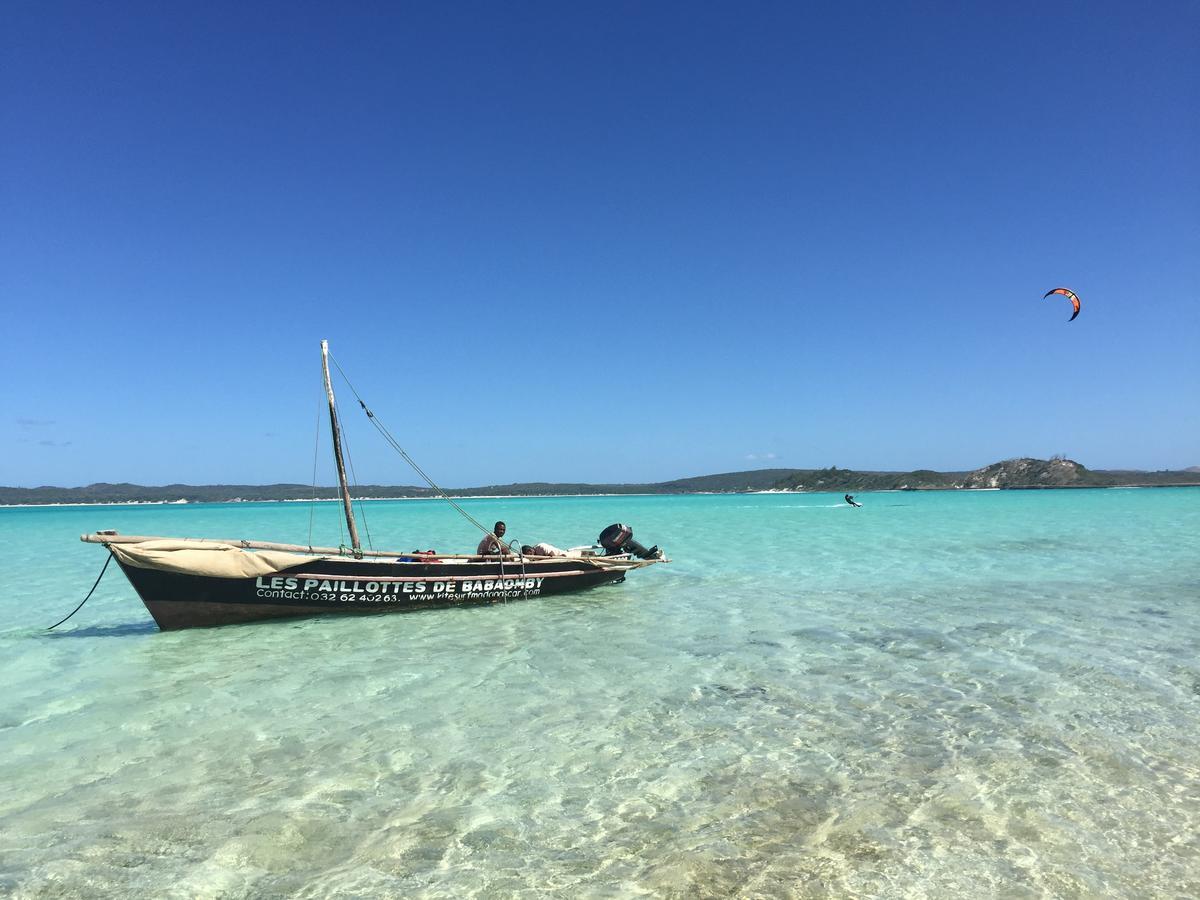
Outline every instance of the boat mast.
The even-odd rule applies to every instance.
[[[322,339],[321,344],[324,384],[328,399],[334,452],[343,505],[353,550],[357,553],[361,552],[361,546],[355,522],[342,452],[340,430],[336,411],[335,400],[330,378],[328,363],[328,342]]]

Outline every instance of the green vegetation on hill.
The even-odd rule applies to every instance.
[[[775,485],[776,489],[814,492],[827,491],[848,493],[887,490],[910,490],[943,489],[955,487],[965,473],[940,473],[929,470],[920,470],[912,472],[861,472],[833,467],[825,469],[813,470],[798,470],[783,478]]]
[[[647,486],[657,493],[737,492],[744,492],[774,489],[779,481],[794,471],[790,469],[763,469],[732,473],[728,473],[679,479]]]
[[[1038,460],[1026,458],[1003,461],[971,472],[862,472],[834,467],[823,469],[767,469],[684,478],[653,484],[527,483],[485,486],[447,490],[451,496],[519,496],[554,495],[726,493],[773,490],[850,493],[886,490],[938,490],[968,488],[1007,488],[1150,486],[1200,484],[1197,471],[1094,471],[1067,459]],[[140,503],[260,501],[331,499],[338,497],[337,488],[294,484],[254,485],[183,485],[149,486],[99,483],[75,488],[50,487],[24,488],[0,487],[0,505],[18,505],[88,503]],[[356,498],[418,498],[435,496],[433,490],[412,486],[358,485],[351,490]]]

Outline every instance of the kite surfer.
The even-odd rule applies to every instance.
[[[844,497],[845,501],[853,507],[859,508],[863,505],[857,502],[856,502],[853,496],[849,494],[845,494]]]

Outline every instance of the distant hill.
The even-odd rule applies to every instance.
[[[799,470],[780,480],[776,488],[788,490],[850,492],[878,490],[1011,489],[1070,487],[1163,486],[1200,483],[1195,473],[1184,471],[1092,471],[1077,462],[1062,458],[1047,460],[1020,458],[995,463],[971,472],[938,472],[927,470],[900,473],[862,472],[833,468],[818,470]]]
[[[812,492],[830,491],[835,492],[857,492],[887,490],[921,490],[958,488],[966,473],[941,473],[930,470],[920,470],[909,472],[862,472],[835,467],[816,470],[797,470],[782,479],[775,485],[775,489]]]
[[[267,485],[199,485],[173,484],[161,486],[145,486],[127,483],[98,483],[85,486],[67,488],[48,486],[29,488],[0,487],[0,505],[139,503],[270,501],[298,501],[339,498],[338,488],[284,483]],[[651,484],[523,483],[492,485],[445,490],[451,496],[517,496],[740,492],[769,489],[791,469],[769,469],[686,478],[668,482]],[[435,497],[435,492],[429,488],[413,486],[358,485],[351,488],[354,497],[371,499]]]
[[[669,493],[721,492],[745,492],[775,489],[778,482],[796,470],[790,469],[764,469],[732,473],[728,473],[679,479],[652,485],[656,492]]]
[[[765,469],[691,477],[650,484],[518,483],[446,490],[452,496],[514,496],[636,494],[738,493],[764,490],[850,493],[885,490],[948,490],[970,488],[1026,489],[1056,487],[1160,486],[1200,484],[1200,467],[1182,471],[1089,470],[1077,462],[1064,459],[1043,460],[1021,458],[996,463],[972,472],[938,472],[926,469],[907,472],[867,472],[831,467],[824,469]],[[72,488],[46,486],[34,488],[0,487],[0,506],[41,504],[214,502],[336,499],[337,488],[294,484],[252,485],[201,485],[172,484],[163,486],[100,483]],[[351,489],[355,497],[372,499],[433,497],[432,489],[413,486],[360,485]]]

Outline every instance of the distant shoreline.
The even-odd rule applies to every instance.
[[[22,504],[0,503],[0,509],[31,508],[107,507],[122,506],[180,506],[282,503],[341,503],[340,498],[323,497],[319,498],[236,499],[220,500],[172,501],[148,500],[34,503]],[[524,494],[450,495],[453,500],[498,499],[538,499],[588,497],[680,496],[695,495],[713,492],[682,492],[678,494],[655,493]],[[444,501],[441,496],[414,497],[410,496],[391,497],[351,497],[352,502],[380,502],[413,501],[421,502]],[[730,494],[779,493],[797,493],[774,491],[750,491],[746,492],[725,492]]]
[[[435,500],[445,495],[460,499],[729,494],[781,493],[866,493],[889,491],[1001,489],[1030,490],[1050,488],[1200,486],[1200,469],[1170,470],[1090,470],[1079,463],[1059,456],[1046,461],[1027,457],[1004,460],[972,471],[857,471],[833,466],[822,469],[758,469],[674,479],[652,483],[526,482],[437,489],[414,485],[358,484],[351,488],[356,500]],[[304,502],[339,502],[340,495],[335,487],[295,483],[190,485],[179,483],[151,486],[121,482],[68,487],[41,486],[28,488],[0,487],[0,508],[35,506],[178,505],[201,503]]]
[[[569,498],[616,497],[798,495],[837,494],[846,492],[841,488],[824,489],[720,491],[643,492],[450,495],[453,500],[464,500],[565,499]],[[156,506],[180,506],[291,503],[341,503],[340,498],[321,497],[300,499],[292,498],[205,500],[129,500],[32,503],[0,503],[0,509]],[[1189,487],[1200,487],[1198,482],[1116,484],[1106,485],[1013,485],[1002,487],[941,487],[854,489],[853,494],[904,493],[942,493],[1059,490],[1138,490]],[[392,502],[401,501],[432,502],[445,500],[439,496],[397,496],[393,497],[352,497],[352,502]]]

